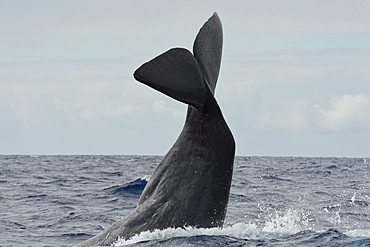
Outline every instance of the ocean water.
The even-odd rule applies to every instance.
[[[234,173],[227,215],[224,228],[200,229],[195,228],[177,229],[166,229],[161,231],[145,232],[127,241],[119,241],[116,245],[151,246],[370,246],[370,167],[368,158],[312,158],[290,157],[237,157],[234,166]],[[72,246],[95,235],[116,221],[128,215],[135,206],[142,190],[161,157],[151,156],[11,156],[2,155],[0,161],[0,246]]]

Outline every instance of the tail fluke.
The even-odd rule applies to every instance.
[[[182,48],[174,48],[154,58],[137,69],[134,73],[134,78],[139,81],[179,101],[198,107],[202,108],[206,99],[206,95],[209,89],[204,79],[198,63],[190,51]]]
[[[222,24],[216,12],[212,17],[202,26],[194,42],[193,49],[194,55],[188,50],[181,48],[173,48],[144,64],[134,72],[134,78],[139,81],[175,99],[198,108],[203,108],[205,102],[211,93],[214,94],[215,89],[220,67],[222,51]]]
[[[202,27],[199,32],[194,42],[193,49],[194,57],[198,62],[207,81],[213,94],[214,94],[220,68],[222,54],[223,38],[223,34],[221,21],[219,17],[216,12],[209,19]]]

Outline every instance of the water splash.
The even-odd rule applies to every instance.
[[[144,241],[174,238],[177,237],[188,237],[205,235],[208,236],[228,236],[240,239],[248,239],[257,240],[261,239],[265,240],[274,239],[297,233],[304,230],[309,230],[308,226],[308,219],[306,215],[296,210],[288,209],[287,211],[282,213],[278,212],[274,215],[261,226],[257,224],[249,222],[250,223],[239,223],[223,228],[202,228],[186,227],[185,229],[181,228],[169,228],[162,230],[155,230],[152,232],[149,231],[143,232],[129,240],[125,240],[121,239],[116,242],[114,246],[128,245]]]
[[[297,210],[289,209],[283,213],[275,212],[275,215],[270,215],[270,220],[266,221],[262,230],[266,232],[284,234],[294,234],[304,230],[311,230],[308,225],[309,220],[306,214]]]

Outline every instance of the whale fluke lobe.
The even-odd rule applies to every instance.
[[[207,91],[207,85],[203,78],[202,73],[198,64],[191,52],[185,49],[179,48],[173,48],[144,64],[134,72],[134,78],[139,81],[181,102],[195,106],[200,106],[203,100]]]
[[[198,62],[206,78],[212,92],[214,93],[217,81],[220,68],[222,54],[223,36],[222,26],[221,21],[219,17],[216,12],[215,12],[211,18],[203,25],[198,34],[194,42],[193,49],[194,56]]]
[[[212,17],[203,25],[196,37],[193,47],[194,56],[189,50],[182,48],[173,48],[145,63],[134,72],[134,78],[144,84],[188,105],[188,109],[185,124],[177,140],[156,168],[141,195],[137,206],[131,214],[109,227],[99,234],[77,246],[113,245],[119,238],[128,239],[141,232],[159,229],[174,228],[190,226],[207,228],[222,227],[226,213],[230,190],[235,152],[235,141],[214,96],[215,89],[219,73],[222,53],[222,24],[216,12]]]

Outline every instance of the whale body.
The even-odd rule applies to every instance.
[[[215,98],[214,94],[220,68],[223,38],[221,21],[215,12],[199,31],[193,46],[193,54],[184,48],[173,48],[144,64],[133,73],[135,79],[167,95],[188,105],[186,120],[183,129],[175,143],[156,168],[141,195],[136,209],[125,218],[115,223],[96,236],[78,245],[82,246],[111,245],[119,239],[128,239],[141,232],[159,229],[174,228],[191,226],[205,228],[222,227],[226,212],[231,184],[235,151],[235,141]]]

